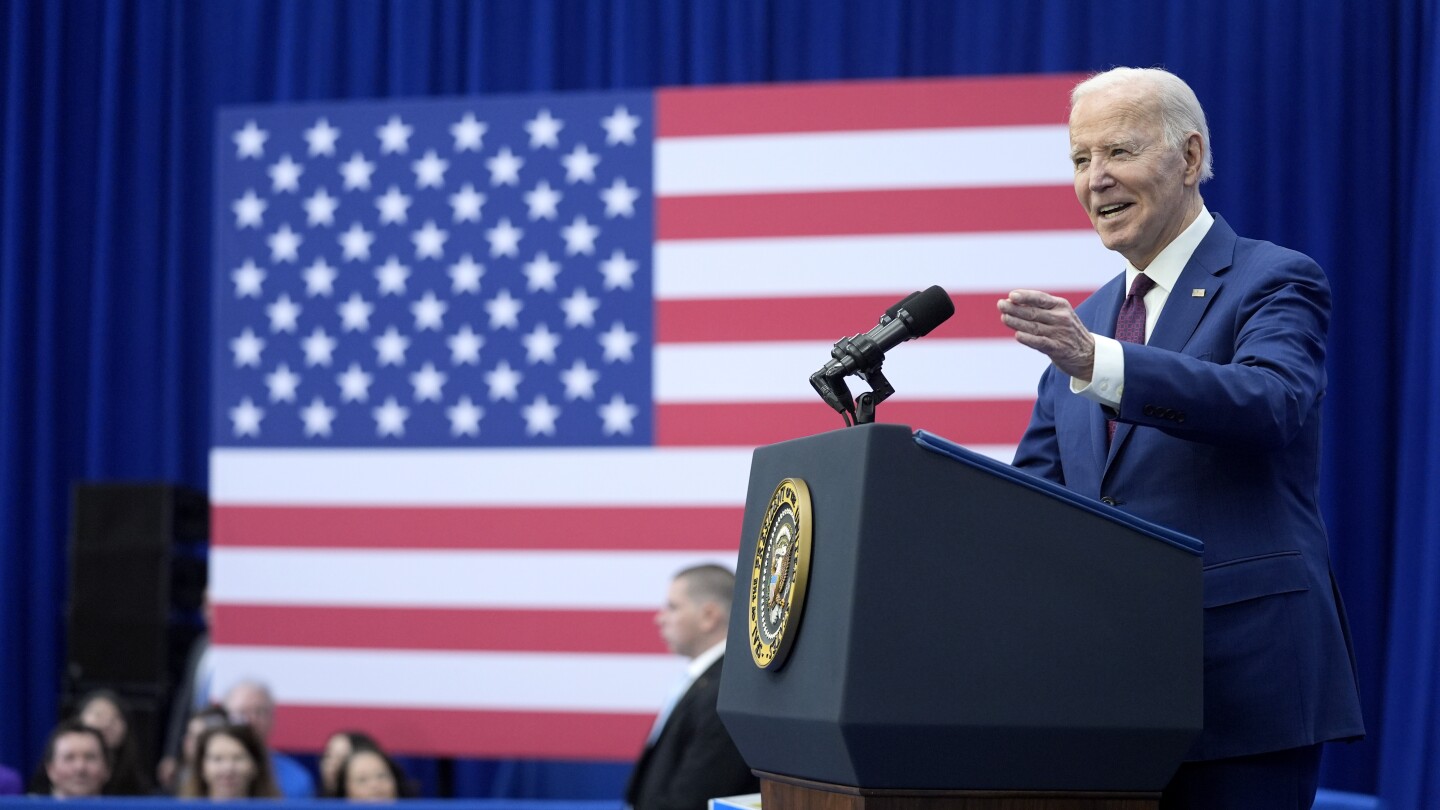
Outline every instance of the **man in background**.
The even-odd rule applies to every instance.
[[[50,795],[56,799],[99,797],[110,776],[110,765],[104,738],[98,731],[73,719],[61,722],[49,735],[44,752],[43,765],[46,777],[50,784]]]
[[[256,681],[246,680],[236,684],[225,695],[223,705],[232,722],[250,725],[269,748],[269,738],[274,726],[275,701],[268,687]],[[275,780],[286,798],[309,798],[315,795],[314,779],[300,763],[292,758],[271,748],[270,753]]]
[[[1327,539],[1318,504],[1320,420],[1331,290],[1324,274],[1311,258],[1270,243],[1242,238],[1202,203],[1199,186],[1212,175],[1208,125],[1195,94],[1181,79],[1161,69],[1117,68],[1084,81],[1072,92],[1069,132],[1075,191],[1104,246],[1126,259],[1124,271],[1077,307],[1044,292],[1017,289],[998,302],[1003,321],[1023,344],[1049,357],[1031,423],[1017,451],[1014,465],[1145,519],[1204,541],[1204,729],[1162,796],[1161,808],[1310,808],[1316,791],[1322,743],[1364,733],[1348,629],[1330,568]]]
[[[734,587],[734,575],[719,565],[702,565],[680,571],[670,584],[665,604],[654,619],[669,650],[691,660],[684,677],[658,716],[626,789],[626,802],[636,810],[703,810],[709,798],[757,792],[758,784],[718,717],[717,704],[725,644]]]

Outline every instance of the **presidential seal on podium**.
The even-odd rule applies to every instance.
[[[750,587],[748,623],[750,649],[756,665],[763,669],[778,670],[783,664],[795,638],[804,604],[811,552],[813,514],[808,486],[803,479],[785,478],[778,484],[768,504],[756,543]]]

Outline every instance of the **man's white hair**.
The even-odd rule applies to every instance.
[[[1144,86],[1154,100],[1159,112],[1165,143],[1172,148],[1181,148],[1189,132],[1200,133],[1203,153],[1200,177],[1201,183],[1213,177],[1211,141],[1204,112],[1193,90],[1179,77],[1163,69],[1151,68],[1116,67],[1089,77],[1074,87],[1071,94],[1071,110],[1085,96],[1096,92],[1134,84]]]

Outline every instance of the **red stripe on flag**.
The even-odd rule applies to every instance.
[[[271,744],[278,749],[296,752],[318,752],[336,729],[361,728],[373,735],[388,752],[404,755],[432,755],[501,758],[524,757],[629,761],[637,756],[655,715],[481,710],[385,708],[354,706],[310,706],[279,704]]]
[[[1076,75],[838,83],[806,85],[660,89],[656,93],[656,132],[660,138],[724,135],[1058,124],[1067,121],[1070,90],[1084,77]]]
[[[1090,225],[1069,186],[1035,186],[1023,187],[955,188],[662,197],[656,200],[656,239],[663,240],[860,235],[870,234],[1008,232],[1090,229]]]
[[[685,343],[818,340],[833,342],[868,324],[877,323],[880,315],[904,295],[876,296],[732,299],[661,300],[656,306],[656,340],[661,343]],[[932,332],[933,337],[954,339],[1011,337],[1014,333],[1001,323],[995,302],[1009,293],[1007,289],[980,293],[951,294],[956,314]],[[1054,291],[1077,305],[1088,296],[1089,292]]]
[[[663,404],[656,408],[656,439],[659,444],[677,446],[729,445],[757,446],[819,433],[843,427],[840,416],[826,407],[817,394],[815,402],[722,404]],[[878,408],[877,421],[922,428],[962,444],[1014,444],[1018,442],[1029,420],[1033,404],[1032,400],[963,400],[959,401],[899,401],[882,403]],[[864,390],[862,382],[854,391]]]
[[[212,509],[212,542],[218,547],[396,548],[401,549],[646,550],[706,550],[734,548],[743,514],[742,508],[643,508],[599,507],[573,508],[546,506],[531,508],[252,506],[217,504]],[[675,532],[675,526],[686,526],[685,532]]]
[[[215,604],[215,644],[356,649],[664,654],[666,650],[653,621],[654,611],[588,610],[524,610],[337,607],[247,605]]]

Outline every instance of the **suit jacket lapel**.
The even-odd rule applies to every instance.
[[[1094,334],[1113,338],[1118,315],[1126,294],[1125,275],[1123,271],[1116,279],[1111,281],[1097,293],[1097,306],[1095,314],[1095,322],[1088,325]],[[1103,470],[1107,462],[1107,452],[1110,448],[1105,409],[1096,405],[1086,409],[1090,414],[1088,426],[1096,467]]]
[[[1177,352],[1182,350],[1223,285],[1223,273],[1231,266],[1237,235],[1217,213],[1213,224],[1182,271],[1169,295],[1148,341],[1149,346]],[[1102,481],[1133,431],[1134,425],[1121,422],[1118,426],[1103,465]],[[1115,302],[1105,334],[1113,337],[1114,323],[1121,302]],[[1103,410],[1095,409],[1100,415],[1101,441],[1099,447],[1105,447]],[[1203,290],[1202,294],[1196,295],[1194,290]]]

